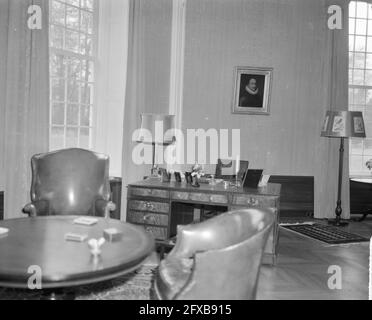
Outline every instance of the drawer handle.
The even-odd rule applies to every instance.
[[[143,221],[146,222],[150,222],[154,220],[150,218],[154,218],[150,215],[148,214],[143,216]]]
[[[155,205],[149,202],[148,201],[145,205],[146,208],[150,210],[152,210],[156,207],[153,206]]]

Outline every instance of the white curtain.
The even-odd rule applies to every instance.
[[[5,199],[4,218],[10,218],[23,217],[22,208],[30,199],[31,172],[30,159],[33,154],[48,151],[49,97],[49,65],[48,42],[48,0],[0,0],[0,54],[1,58],[0,69],[0,94],[1,100],[0,109],[1,115],[0,138],[2,172],[0,185],[5,191]],[[30,15],[27,10],[32,4],[41,7],[42,19],[42,29],[31,29],[27,26]]]

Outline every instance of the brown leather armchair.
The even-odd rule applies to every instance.
[[[274,222],[274,215],[269,211],[258,209],[244,209],[225,213],[200,223],[183,226],[178,226],[177,239],[175,246],[165,259],[161,261],[154,285],[155,297],[159,299],[209,299],[228,300],[237,299],[255,299],[259,272],[264,248],[271,228]]]
[[[106,155],[92,152],[88,150],[72,148],[47,153],[34,155],[31,160],[32,175],[31,192],[31,202],[23,208],[23,212],[30,216],[51,215],[83,215],[102,216],[109,217],[111,211],[115,210],[115,204],[110,201],[109,168],[109,157]]]

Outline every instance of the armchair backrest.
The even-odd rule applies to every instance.
[[[87,150],[75,148],[71,148],[52,152],[34,155],[31,160],[32,173],[31,196],[31,202],[43,202],[47,203],[44,214],[79,214],[94,215],[95,205],[98,200],[109,200],[110,196],[109,173],[109,160],[108,156]]]
[[[276,215],[268,210],[251,208],[225,213],[198,224],[178,227],[177,239],[175,247],[161,263],[155,284],[155,289],[158,296],[163,299],[193,299],[197,300],[214,299],[255,299],[260,268],[264,249]]]
[[[273,214],[268,214],[263,210],[255,209],[232,211],[217,216],[200,223],[187,225],[177,225],[177,241],[174,248],[169,254],[169,256],[175,256],[185,258],[191,258],[195,253],[200,252],[224,248],[238,244],[261,233],[272,225],[273,221]]]

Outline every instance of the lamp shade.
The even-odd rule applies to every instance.
[[[321,133],[321,137],[344,137],[342,138],[354,137],[365,138],[366,136],[364,122],[362,112],[356,111],[327,111],[324,121]]]
[[[141,126],[136,141],[145,143],[168,144],[172,143],[174,140],[174,135],[171,129],[174,129],[174,115],[160,114],[147,113],[143,113],[141,116]]]

